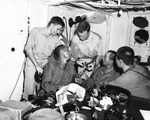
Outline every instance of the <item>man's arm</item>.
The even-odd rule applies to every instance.
[[[43,73],[43,69],[41,67],[38,63],[36,59],[35,58],[34,54],[33,53],[32,47],[28,49],[27,48],[26,52],[30,60],[31,60],[35,67],[38,72],[39,73]]]
[[[74,24],[70,29],[69,40],[71,42],[72,41],[74,36],[75,36],[77,27],[78,25],[78,23]]]
[[[131,87],[127,85],[130,85],[130,80],[129,82],[128,77],[120,76],[119,77],[114,80],[113,80],[107,83],[110,85],[112,85],[126,88],[127,87]]]
[[[43,70],[38,63],[33,52],[33,49],[35,45],[36,36],[35,38],[36,34],[36,31],[35,33],[36,29],[34,28],[33,28],[30,33],[28,39],[28,40],[25,46],[25,50],[27,55],[34,65],[36,70],[39,72],[37,73],[42,73],[43,71]]]
[[[59,87],[59,85],[54,83],[56,82],[51,79],[55,79],[53,77],[53,74],[57,74],[53,71],[55,71],[55,66],[52,64],[50,63],[53,61],[49,61],[45,66],[43,71],[42,82],[42,88],[47,92],[54,91],[55,92]]]
[[[98,55],[96,59],[96,65],[100,66],[99,65],[99,64],[103,58],[103,55]]]
[[[84,56],[84,55],[80,50],[77,44],[77,42],[76,44],[73,40],[72,43],[70,47],[71,48],[71,52],[72,58],[74,61],[82,56]]]
[[[96,65],[97,64],[98,65],[103,58],[103,47],[102,38],[99,34],[95,33],[97,35],[97,39],[100,39],[97,41],[99,41],[95,49],[96,49],[97,53]]]
[[[49,89],[50,85],[51,86],[52,72],[51,65],[49,62],[45,65],[43,72],[42,81],[42,87],[45,91],[49,92],[50,87]],[[52,67],[53,67],[53,66],[52,65]]]

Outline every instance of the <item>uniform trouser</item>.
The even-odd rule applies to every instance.
[[[35,75],[36,70],[34,65],[29,58],[27,58],[24,69],[24,85],[23,89],[24,87],[23,92],[23,98],[27,100],[28,100],[28,95],[34,95],[35,93],[35,87],[37,84],[35,81],[34,75]],[[42,60],[38,61],[38,62],[41,67],[45,67],[44,66],[47,62],[47,60]]]

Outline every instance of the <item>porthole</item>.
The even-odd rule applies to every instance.
[[[148,19],[147,21],[146,17],[137,16],[139,17],[134,17],[133,22],[134,25],[140,28],[144,28],[148,26]]]
[[[140,44],[146,43],[148,41],[149,37],[149,32],[144,29],[139,29],[141,30],[136,31],[134,37],[135,41]]]

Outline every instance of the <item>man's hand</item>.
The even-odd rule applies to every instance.
[[[82,84],[82,79],[80,78],[75,78],[75,82],[79,84]]]
[[[37,69],[38,74],[42,74],[43,73],[43,69],[39,66],[36,66],[36,71]]]
[[[96,65],[100,65],[100,62],[103,58],[103,56],[98,56],[96,59]]]

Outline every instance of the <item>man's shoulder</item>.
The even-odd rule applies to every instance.
[[[119,77],[115,80],[120,81],[127,81],[125,82],[137,81],[139,79],[139,75],[143,74],[144,75],[143,73],[145,73],[141,70],[143,70],[143,68],[139,66],[138,66],[133,69],[128,71],[121,74],[120,77]],[[140,70],[140,68],[141,68],[141,69]]]
[[[72,41],[72,42],[76,42],[79,41],[79,37],[76,35],[74,35]]]
[[[97,33],[93,31],[90,32],[90,33],[92,37],[99,39],[97,40],[102,40],[102,36]]]
[[[74,62],[70,61],[69,60],[66,64],[65,70],[68,71],[68,74],[71,73],[75,74],[76,72],[74,65]]]
[[[135,68],[132,70],[134,70],[141,73],[145,73],[146,75],[147,71],[143,66],[139,65],[135,65]]]
[[[32,31],[36,31],[44,29],[45,28],[39,27],[35,27],[30,30]]]
[[[141,77],[141,75],[145,78],[149,80],[150,78],[148,71],[149,70],[146,70],[143,66],[137,65],[136,65],[134,69],[132,71],[135,75],[136,73],[138,77],[140,75]]]
[[[46,64],[53,68],[54,67],[55,67],[56,60],[55,59],[53,55],[48,58],[48,63]]]
[[[70,67],[74,67],[74,62],[72,61],[68,61],[66,64],[66,66]]]
[[[133,69],[141,70],[145,70],[143,66],[139,65],[135,65],[135,68]]]
[[[44,30],[44,27],[35,27],[31,29],[30,33],[38,33]]]

